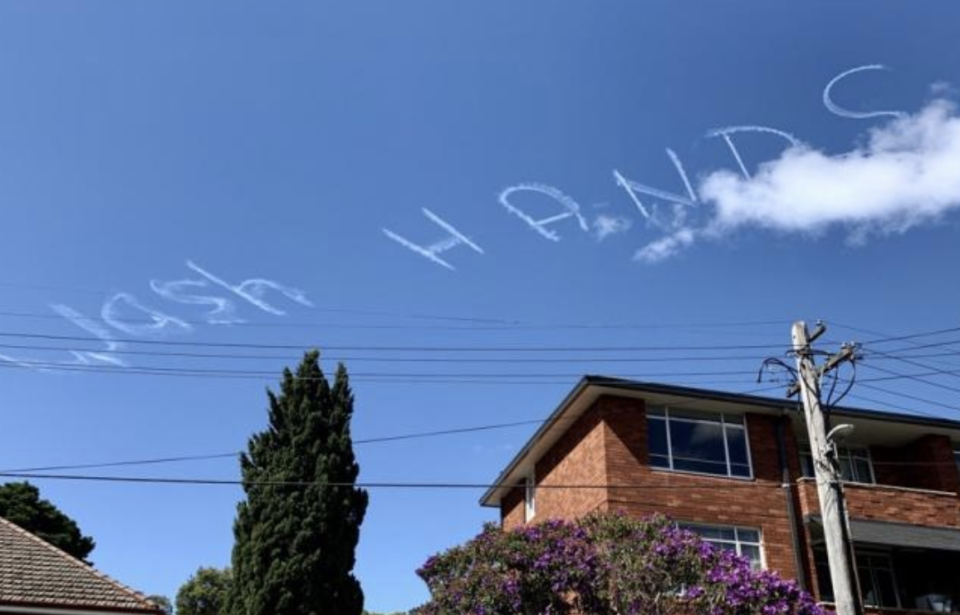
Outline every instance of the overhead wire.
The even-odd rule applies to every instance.
[[[478,346],[370,345],[336,345],[307,343],[289,344],[273,344],[234,342],[199,342],[195,341],[118,338],[111,337],[107,340],[94,336],[62,335],[0,331],[0,338],[34,339],[104,343],[106,342],[158,346],[202,347],[219,348],[249,348],[273,350],[301,350],[315,346],[330,351],[427,352],[618,352],[645,351],[678,351],[780,349],[784,348],[786,344],[736,344],[702,345],[576,346]]]
[[[237,458],[243,451],[232,452],[169,456],[157,458],[74,464],[64,464],[3,469],[0,473],[17,473],[54,471],[148,465],[230,458]],[[393,442],[407,440],[431,438],[533,425],[545,426],[551,417],[538,419],[428,431],[353,440],[353,445]],[[738,394],[751,395],[782,388],[778,385],[752,388]],[[672,409],[702,403],[698,398],[684,402],[676,402],[671,405]],[[558,417],[553,424],[561,424],[574,421],[580,417]]]
[[[356,329],[394,329],[487,330],[547,330],[570,329],[602,330],[641,329],[708,329],[739,328],[778,325],[788,325],[787,321],[770,320],[690,323],[665,322],[661,323],[536,323],[519,320],[494,318],[479,318],[355,310],[320,309],[320,311],[368,316],[385,316],[403,319],[430,320],[484,323],[485,326],[458,326],[412,325],[408,323],[381,324],[377,323],[335,323],[314,321],[273,323],[253,322],[242,320],[226,322],[211,322],[207,320],[176,319],[186,325],[249,328],[333,328]],[[0,317],[63,321],[64,317],[58,314],[0,310]],[[118,323],[128,325],[156,325],[156,321],[151,319],[114,318],[108,319],[98,316],[85,316],[83,319],[107,324]]]
[[[175,368],[159,366],[71,365],[46,362],[31,362],[23,364],[0,363],[0,367],[19,368],[24,369],[33,368],[55,370],[121,374],[130,373],[157,375],[171,375],[273,378],[278,377],[277,370],[240,370],[197,368]],[[496,373],[432,372],[361,372],[350,372],[351,377],[393,378],[398,379],[451,377],[452,378],[477,378],[524,379],[547,378],[574,379],[582,377],[583,373],[535,373],[513,372]],[[663,372],[637,374],[621,374],[620,377],[633,378],[728,376],[752,375],[753,371],[741,370],[719,371]],[[293,375],[294,380],[308,380],[324,378],[326,376],[308,377]]]

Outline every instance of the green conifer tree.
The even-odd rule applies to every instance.
[[[360,470],[353,453],[350,426],[354,402],[345,367],[339,364],[332,388],[320,368],[318,351],[307,352],[295,375],[285,368],[279,395],[269,391],[269,427],[251,437],[241,463],[246,500],[240,503],[234,527],[233,583],[229,598],[229,615],[361,615],[363,608],[363,592],[352,572],[359,533],[369,499],[366,491],[353,487]]]

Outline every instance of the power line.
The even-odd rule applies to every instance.
[[[41,472],[131,466],[153,465],[170,463],[235,458],[239,457],[244,451],[231,451],[233,452],[177,456],[172,456],[157,458],[93,463],[7,469],[0,472]],[[505,423],[403,434],[399,435],[353,440],[353,445],[359,445],[392,442],[436,437],[450,435],[496,430],[544,423],[543,419]]]
[[[884,336],[878,339],[871,340],[865,343],[869,344],[882,343],[888,343],[894,341],[899,341],[910,340],[944,334],[960,332],[960,327],[951,327],[947,328],[910,334],[893,336]],[[848,325],[839,325],[845,328],[856,331],[868,332],[863,330]]]
[[[243,451],[190,455],[170,456],[159,458],[65,465],[57,465],[0,470],[0,472],[37,472],[145,465],[228,458],[237,458]],[[537,424],[544,425],[550,418],[455,428],[353,440],[354,445],[390,442],[404,440],[428,438],[450,435],[510,428]],[[741,393],[745,395],[766,392],[780,388],[778,385],[752,388]],[[672,408],[699,404],[701,400],[696,399],[685,402],[678,402],[671,404]],[[561,417],[555,423],[569,422],[577,418]]]
[[[864,383],[862,380],[857,384],[859,386],[890,395],[937,406],[954,411],[960,412],[960,407],[954,406],[940,402],[923,398],[905,393],[894,391],[873,385]]]
[[[158,375],[166,374],[177,375],[244,377],[271,378],[278,377],[277,370],[240,370],[151,366],[81,365],[68,365],[46,362],[23,362],[19,364],[0,363],[0,367],[10,367],[23,369],[36,368],[71,371],[107,373],[132,373]],[[508,372],[504,373],[424,372],[401,373],[395,372],[350,372],[352,377],[408,379],[413,378],[490,378],[513,379],[555,378],[570,379],[582,377],[583,373],[536,373]],[[667,373],[621,374],[620,377],[633,378],[732,376],[752,375],[753,371],[743,370],[677,372]],[[312,380],[325,378],[325,376],[313,377],[293,376],[297,380]]]
[[[327,350],[344,351],[415,352],[621,352],[650,351],[748,350],[755,349],[785,349],[783,344],[699,345],[685,346],[435,346],[354,346],[328,345],[308,343],[304,344],[272,344],[229,342],[201,342],[166,340],[150,340],[123,338],[111,338],[107,340],[90,336],[72,336],[4,331],[0,333],[0,337],[90,342],[103,343],[107,342],[163,346],[235,348],[250,348],[274,350],[303,350],[310,347],[319,347]]]
[[[923,378],[915,375],[907,374],[892,370],[864,363],[865,367],[893,376],[900,379],[908,379],[929,386],[955,392],[960,392],[960,388],[947,385],[923,379]]]
[[[913,408],[909,408],[873,398],[867,397],[860,394],[850,392],[849,397],[852,398],[857,399],[886,408],[910,414],[914,414],[924,416],[931,418],[942,418],[942,416],[920,410]]]
[[[246,481],[239,479],[185,478],[163,477],[141,477],[11,472],[0,472],[0,477],[19,479],[80,481],[124,483],[185,485],[260,486],[347,488],[436,489],[468,489],[517,488],[518,484],[508,483],[428,482],[370,482],[278,481]],[[659,489],[682,490],[688,489],[695,490],[714,489],[725,490],[739,488],[761,488],[782,489],[781,485],[778,481],[764,482],[738,482],[734,484],[608,484],[604,483],[598,484],[540,484],[537,489],[564,489],[655,490]]]
[[[320,328],[363,329],[430,329],[453,330],[545,330],[568,329],[604,330],[641,329],[704,329],[735,328],[780,325],[787,321],[767,320],[728,322],[678,323],[565,323],[541,324],[509,319],[460,317],[419,314],[383,312],[364,310],[344,310],[313,308],[322,311],[370,316],[386,316],[404,319],[432,320],[485,323],[485,326],[450,326],[398,324],[309,322],[264,323],[244,321],[218,323],[202,320],[177,319],[181,322],[191,325],[227,326],[245,328]],[[0,311],[0,317],[63,321],[64,317],[57,314],[15,311]],[[86,320],[111,324],[115,322],[132,325],[156,325],[156,320],[146,319],[117,318],[109,320],[99,316],[85,316]]]
[[[323,357],[329,362],[341,362],[449,363],[572,363],[595,362],[625,363],[636,362],[665,362],[759,360],[764,357],[757,355],[706,355],[708,356],[654,357],[593,357],[589,358],[573,357],[462,357],[410,357],[356,356]],[[287,355],[175,352],[159,350],[138,350],[119,349],[109,350],[107,354],[156,357],[240,360],[280,360],[287,361],[300,360],[297,356]],[[16,344],[0,344],[0,348],[18,350],[26,350],[46,352],[106,352],[101,348]]]

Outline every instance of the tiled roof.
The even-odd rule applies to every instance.
[[[162,613],[158,608],[141,594],[122,585],[84,563],[10,522],[0,518],[0,606],[47,607],[69,609],[101,610],[118,613]]]

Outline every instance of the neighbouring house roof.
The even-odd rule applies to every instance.
[[[496,507],[502,498],[529,473],[537,461],[600,396],[609,395],[642,399],[652,405],[667,405],[697,400],[697,409],[731,412],[742,412],[748,408],[750,412],[787,415],[794,421],[797,428],[804,431],[802,413],[798,412],[797,402],[787,399],[614,378],[587,374],[580,380],[506,467],[480,499],[480,505]],[[841,418],[856,425],[858,434],[873,441],[893,445],[901,444],[927,433],[943,434],[960,441],[960,422],[942,418],[847,407],[834,407],[831,411],[832,417]]]
[[[25,613],[54,609],[68,611],[73,610],[92,615],[100,613],[163,613],[160,609],[141,594],[117,582],[86,564],[5,519],[0,518],[0,612],[20,608]]]

